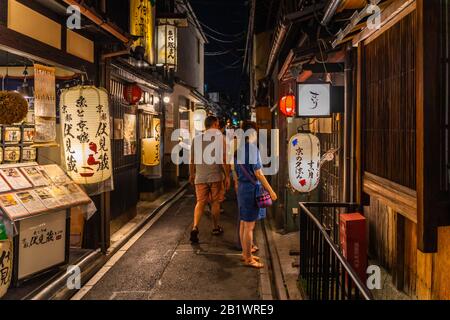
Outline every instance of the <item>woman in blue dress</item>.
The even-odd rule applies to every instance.
[[[256,124],[253,122],[246,122],[242,128],[248,137],[245,142],[240,145],[235,156],[234,163],[235,169],[238,179],[238,202],[240,218],[240,238],[243,251],[243,259],[246,266],[262,269],[263,265],[258,257],[252,255],[253,233],[256,221],[264,217],[266,213],[266,209],[259,208],[256,201],[256,193],[262,185],[269,193],[273,201],[277,201],[277,196],[263,174],[260,153],[257,146],[257,141]]]

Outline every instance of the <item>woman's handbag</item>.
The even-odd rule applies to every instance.
[[[258,184],[257,183],[256,179],[251,175],[245,167],[244,165],[240,164],[239,166],[244,174],[251,182],[251,183],[255,185],[256,189],[256,202],[258,207],[261,208],[266,208],[272,206],[273,203],[270,194],[262,185]]]

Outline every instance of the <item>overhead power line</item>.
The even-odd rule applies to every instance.
[[[200,24],[205,28],[212,32],[225,37],[240,37],[245,34],[245,31],[243,31],[239,33],[235,34],[226,34],[218,31],[210,27],[204,23],[200,21]]]
[[[242,41],[243,37],[242,35],[241,37],[234,39],[236,40],[224,40],[217,38],[216,37],[209,34],[205,32],[206,36],[211,39],[218,42],[223,43],[235,43],[241,41]]]
[[[213,52],[205,52],[205,56],[219,56],[224,55],[231,54],[236,51],[239,52],[241,52],[245,50],[243,49],[232,49],[230,50],[221,51]]]

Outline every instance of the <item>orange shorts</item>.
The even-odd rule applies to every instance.
[[[209,202],[207,203],[216,202],[223,202],[225,198],[225,190],[224,181],[210,183],[196,184],[195,186],[197,201],[200,202]]]

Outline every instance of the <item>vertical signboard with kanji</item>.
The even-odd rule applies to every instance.
[[[92,86],[80,86],[64,90],[61,96],[61,126],[63,141],[64,156],[67,172],[76,183],[83,184],[92,184],[101,182],[110,178],[112,174],[110,132],[110,120],[108,100],[108,95],[106,91]]]
[[[134,44],[135,47],[140,46],[145,49],[145,60],[150,64],[154,64],[155,60],[154,46],[155,14],[155,0],[131,0],[130,7],[130,32],[132,35],[139,36],[139,38]]]
[[[176,69],[177,61],[177,27],[167,23],[158,25],[158,64],[163,65],[167,67]]]

